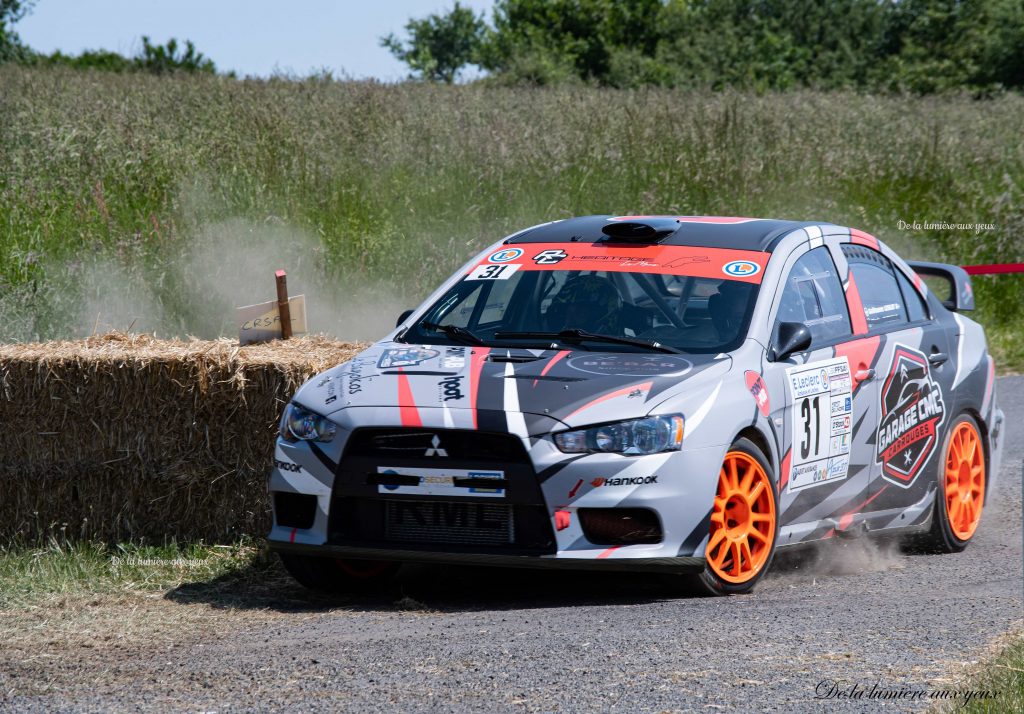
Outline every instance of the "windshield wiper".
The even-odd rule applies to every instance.
[[[594,333],[579,329],[568,329],[557,332],[498,332],[494,335],[495,339],[518,339],[560,340],[566,342],[580,342],[584,340],[641,347],[657,351],[676,354],[682,353],[682,350],[654,341]]]
[[[479,337],[468,329],[454,325],[443,325],[431,322],[423,322],[419,325],[426,330],[442,332],[451,339],[478,346],[485,345],[485,342]]]

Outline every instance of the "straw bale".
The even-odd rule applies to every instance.
[[[308,377],[348,359],[365,346],[315,336],[242,347],[232,340],[163,340],[145,335],[111,333],[78,341],[0,345],[0,417],[3,457],[0,461],[0,540],[15,537],[35,539],[62,531],[66,536],[114,540],[199,540],[222,543],[244,534],[264,535],[270,525],[265,486],[280,414],[291,395]]]

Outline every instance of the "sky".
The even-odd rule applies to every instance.
[[[403,27],[410,18],[450,9],[455,0],[293,0],[287,3],[264,0],[37,0],[33,11],[14,27],[24,43],[38,52],[76,54],[87,49],[105,49],[132,56],[140,49],[143,34],[159,45],[172,38],[192,40],[198,51],[214,61],[219,71],[233,70],[239,74],[265,77],[277,72],[303,76],[326,68],[338,76],[344,73],[353,78],[374,78],[384,81],[396,81],[408,76],[408,69],[379,44],[379,38],[391,32],[403,37]],[[489,13],[494,0],[460,0],[461,5]]]

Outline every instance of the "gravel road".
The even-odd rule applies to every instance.
[[[1024,435],[1024,377],[1000,379],[999,397],[1009,422],[1003,470],[972,546],[961,555],[907,556],[864,541],[836,542],[810,556],[785,558],[752,596],[671,600],[650,577],[455,568],[423,568],[406,572],[397,591],[383,598],[334,601],[313,600],[290,585],[280,585],[276,596],[189,585],[164,595],[164,606],[198,612],[205,626],[184,627],[172,643],[149,644],[140,637],[101,657],[84,652],[60,665],[66,669],[51,690],[0,700],[0,708],[23,710],[193,710],[574,712],[767,711],[922,711],[930,702],[817,699],[830,680],[868,690],[876,683],[890,691],[953,689],[967,667],[990,654],[999,637],[1022,625],[1021,477]]]

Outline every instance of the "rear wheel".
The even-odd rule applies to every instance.
[[[704,572],[689,578],[692,589],[706,594],[725,595],[750,592],[768,570],[774,555],[778,531],[778,499],[769,464],[759,449],[746,438],[736,440],[727,453],[719,473],[717,490],[711,513],[708,543],[705,551],[706,565]]]
[[[282,563],[291,576],[305,587],[316,591],[332,593],[364,593],[382,590],[388,585],[399,568],[399,563],[365,560],[352,560],[336,558],[310,556],[287,553],[279,553]]]
[[[961,414],[948,431],[944,453],[945,459],[938,469],[938,489],[931,529],[920,543],[925,551],[951,553],[964,550],[977,529],[984,504],[987,475],[983,441],[977,423],[970,415]]]

